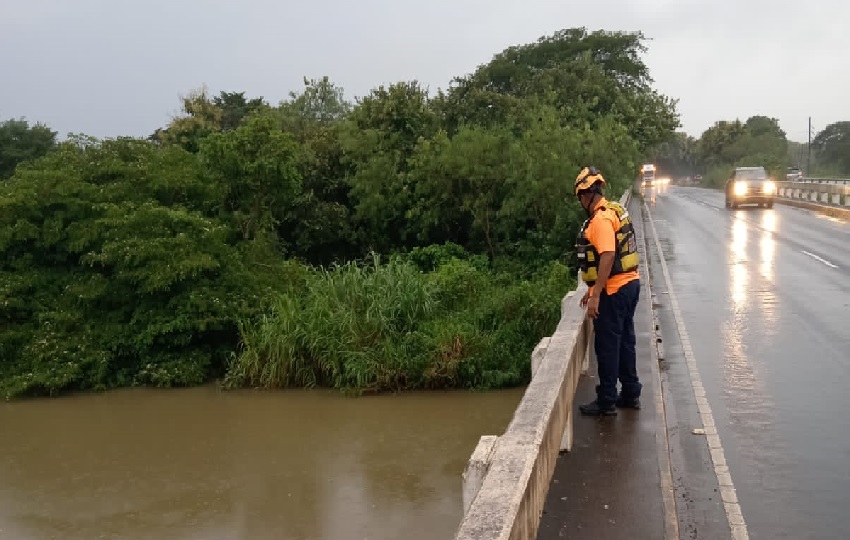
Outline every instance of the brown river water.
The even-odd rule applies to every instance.
[[[352,398],[329,391],[223,391],[209,387],[165,390],[137,389],[0,403],[0,540],[119,540],[399,539],[408,540],[451,538],[462,514],[461,473],[480,436],[504,432],[524,389],[481,393],[463,392],[434,392]]]

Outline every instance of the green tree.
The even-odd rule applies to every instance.
[[[293,208],[280,225],[278,234],[291,246],[292,254],[314,264],[326,264],[357,256],[357,238],[353,227],[349,199],[349,186],[346,180],[350,168],[345,162],[342,138],[347,117],[351,110],[351,104],[344,99],[343,90],[325,77],[319,80],[304,80],[305,88],[299,93],[291,92],[288,100],[281,102],[277,111],[285,130],[293,134],[302,147],[300,169],[303,180],[303,188]]]
[[[625,125],[641,149],[652,147],[667,139],[679,123],[674,101],[660,94],[651,87],[652,80],[641,56],[646,50],[642,33],[609,32],[601,31],[589,32],[584,28],[570,28],[540,38],[537,43],[507,48],[470,75],[456,79],[445,100],[451,105],[446,107],[447,120],[450,126],[494,117],[505,119],[516,107],[515,101],[495,99],[495,94],[523,99],[534,98],[538,100],[537,105],[551,104],[561,112],[562,121],[580,127],[610,115]]]
[[[292,136],[281,130],[275,117],[269,114],[255,114],[247,119],[241,126],[231,131],[211,133],[201,142],[200,157],[212,178],[218,181],[224,194],[224,210],[235,218],[244,239],[256,238],[258,234],[273,233],[280,221],[281,216],[292,208],[295,200],[301,191],[301,178],[298,168],[300,148]]]
[[[44,155],[55,146],[57,133],[41,123],[30,126],[25,119],[11,119],[0,123],[0,180],[10,177],[18,164]]]
[[[237,346],[237,321],[252,314],[264,297],[254,275],[247,273],[236,240],[240,237],[214,214],[220,197],[203,175],[196,158],[181,149],[130,139],[103,141],[77,135],[40,160],[21,166],[14,177],[0,186],[0,386],[5,394],[52,392],[68,389],[150,384],[165,386],[202,383],[211,373],[221,373],[227,354]]]
[[[228,92],[222,91],[219,95],[213,98],[213,103],[221,112],[220,125],[220,129],[224,131],[235,129],[239,126],[244,118],[266,106],[266,104],[262,97],[254,98],[249,100],[245,98],[245,92]]]
[[[697,139],[683,132],[676,132],[672,138],[659,145],[650,152],[651,161],[656,164],[661,175],[684,176],[691,176],[698,173],[700,168]]]
[[[492,260],[496,257],[501,239],[499,219],[500,210],[509,193],[510,180],[523,165],[519,162],[518,147],[513,136],[507,131],[473,128],[463,128],[450,140],[443,131],[421,147],[415,171],[408,176],[416,206],[406,215],[419,217],[426,235],[429,226],[448,234],[447,241],[463,241],[468,234],[475,244],[473,249],[484,250]],[[431,241],[438,240],[432,236]]]
[[[149,139],[165,144],[174,144],[196,154],[200,149],[201,142],[204,138],[213,133],[232,130],[239,126],[245,117],[254,112],[267,107],[262,97],[247,100],[242,92],[222,92],[217,96],[210,98],[207,87],[202,87],[192,91],[182,99],[182,115],[174,118],[165,129],[158,129]]]
[[[380,86],[352,104],[327,77],[310,81],[275,107],[236,91],[211,94],[202,87],[182,99],[182,112],[147,141],[127,138],[104,141],[76,134],[41,157],[18,162],[11,178],[0,183],[0,392],[6,395],[116,386],[193,384],[224,374],[232,384],[291,385],[327,384],[342,388],[377,390],[453,386],[489,388],[528,381],[530,348],[557,323],[559,298],[574,284],[574,270],[561,263],[571,255],[583,213],[571,191],[574,176],[583,164],[598,165],[608,181],[607,195],[615,199],[629,186],[640,157],[666,143],[679,162],[693,155],[693,140],[677,140],[675,102],[655,91],[642,57],[644,37],[638,33],[592,32],[566,29],[527,45],[509,48],[433,97],[415,80]],[[717,128],[696,145],[708,162],[722,167],[742,159],[766,160],[781,150],[784,136],[771,119],[755,117],[731,130]],[[358,262],[375,250],[368,266]]]
[[[354,221],[360,229],[362,241],[367,248],[383,253],[414,246],[417,234],[407,221],[407,212],[412,206],[413,188],[408,184],[409,162],[421,138],[431,137],[438,130],[438,118],[429,104],[428,93],[415,81],[379,87],[360,100],[349,116],[342,138],[346,164],[351,167],[350,184]]]
[[[300,93],[290,92],[289,99],[281,102],[279,108],[286,130],[302,136],[311,130],[334,124],[344,119],[350,113],[352,105],[344,99],[344,89],[331,82],[330,78],[326,76],[319,80],[303,78],[304,88]]]
[[[775,177],[784,179],[785,171],[788,161],[788,143],[785,132],[780,128],[777,119],[763,116],[752,116],[742,123],[740,120],[730,121],[719,121],[703,133],[697,145],[701,164],[706,173],[704,180],[705,184],[717,187],[723,184],[734,166],[764,166]]]
[[[735,122],[719,121],[705,131],[701,136],[698,142],[698,149],[701,161],[705,167],[717,166],[735,162],[741,156],[737,144],[743,139],[745,132],[745,126],[737,119]]]
[[[816,154],[820,165],[825,168],[830,169],[839,174],[850,174],[850,121],[841,121],[829,125],[817,134],[812,141],[812,149]]]

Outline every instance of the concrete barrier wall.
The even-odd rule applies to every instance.
[[[785,204],[809,209],[837,217],[850,217],[850,181],[842,181],[833,179],[828,182],[826,180],[818,181],[813,180],[796,182],[777,182],[777,202]]]
[[[463,474],[463,493],[464,515],[454,540],[535,540],[559,450],[571,450],[572,438],[573,401],[580,375],[587,370],[593,349],[593,326],[578,302],[588,288],[580,281],[578,287],[562,298],[561,319],[553,335],[542,339],[532,354],[532,379],[505,432],[500,436],[482,436]],[[626,207],[631,197],[630,188],[619,201]]]

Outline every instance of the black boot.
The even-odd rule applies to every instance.
[[[580,405],[579,408],[581,414],[589,416],[612,416],[617,415],[617,411],[614,405],[600,406],[600,405],[597,399],[592,402],[584,405]]]
[[[616,407],[621,408],[630,408],[639,410],[641,407],[640,398],[624,398],[621,394],[615,403]]]

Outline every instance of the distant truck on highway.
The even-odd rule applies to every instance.
[[[650,187],[654,185],[655,181],[656,168],[654,164],[648,163],[650,164],[643,164],[641,168],[641,180],[642,186],[646,187]]]

